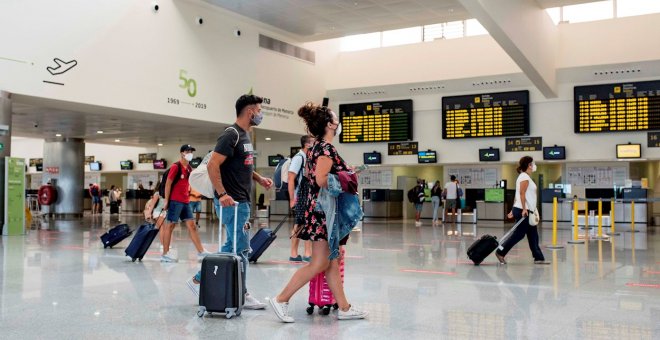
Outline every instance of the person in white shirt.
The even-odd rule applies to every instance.
[[[453,217],[453,222],[456,223],[456,212],[458,197],[458,186],[456,176],[452,175],[450,177],[450,181],[445,184],[443,194],[442,195],[445,199],[444,218],[443,220],[448,222],[447,215],[450,209],[451,209]]]
[[[501,264],[506,264],[505,256],[510,250],[514,246],[526,236],[527,236],[529,246],[533,256],[535,264],[549,264],[545,259],[539,245],[539,238],[537,226],[530,226],[528,220],[529,211],[534,211],[537,203],[537,187],[530,175],[536,171],[536,165],[531,156],[524,156],[519,160],[519,164],[517,170],[519,175],[516,181],[516,188],[514,204],[512,211],[508,215],[509,218],[513,218],[517,221],[524,218],[521,224],[515,230],[512,235],[501,243],[501,247],[496,252],[496,256]]]
[[[311,241],[304,241],[304,255],[302,258],[298,252],[300,240],[297,236],[300,227],[305,224],[305,212],[307,208],[305,204],[304,200],[298,200],[298,195],[300,187],[305,175],[304,167],[306,163],[306,154],[314,141],[311,136],[305,135],[300,138],[302,148],[297,154],[292,157],[288,172],[288,189],[290,200],[290,208],[294,210],[294,223],[291,240],[291,251],[289,261],[300,262],[310,262],[311,258],[312,246]]]

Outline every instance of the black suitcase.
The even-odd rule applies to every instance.
[[[285,222],[289,216],[285,216],[283,220],[278,224],[274,231],[270,229],[266,228],[261,229],[254,235],[250,241],[250,247],[252,250],[249,257],[249,262],[256,263],[259,258],[265,251],[273,242],[277,237],[277,233],[281,227]]]
[[[153,224],[148,222],[145,222],[138,228],[131,242],[125,251],[125,254],[131,258],[134,263],[137,259],[142,260],[152,243],[159,231],[159,228]]]
[[[474,242],[467,250],[467,255],[470,260],[476,265],[478,265],[496,249],[499,247],[499,243],[496,237],[491,235],[486,234]],[[502,238],[503,241],[508,238],[520,224],[524,219],[524,218],[514,224],[514,225]]]
[[[234,253],[224,253],[208,255],[202,261],[198,316],[203,317],[205,313],[217,313],[224,314],[228,319],[234,316],[239,316],[243,310],[245,292],[243,266],[242,264],[243,258],[236,254],[236,243],[237,221],[234,217],[234,238],[233,247]],[[218,238],[220,248],[222,245],[222,207],[219,212],[219,233]],[[234,208],[235,216],[237,213],[238,203]]]
[[[109,230],[100,237],[105,249],[106,248],[109,247],[111,248],[123,240],[130,236],[132,232],[127,224],[121,224],[116,226]]]

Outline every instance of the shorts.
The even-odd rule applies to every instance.
[[[97,196],[93,196],[92,199],[92,203],[95,204],[101,204],[101,197]]]
[[[190,201],[189,205],[192,211],[192,213],[201,213],[201,201]]]
[[[416,203],[414,204],[416,212],[421,212],[423,209],[423,203]]]
[[[447,199],[445,204],[445,208],[448,209],[456,209],[457,207],[457,199]]]
[[[169,203],[167,213],[167,221],[170,223],[176,223],[180,221],[184,222],[189,220],[193,220],[192,211],[189,204],[171,200]]]

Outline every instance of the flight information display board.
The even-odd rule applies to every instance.
[[[443,139],[513,136],[528,136],[530,132],[529,107],[529,91],[522,91],[443,97],[442,101]]]
[[[574,91],[574,133],[610,132],[631,131],[660,130],[660,81],[647,81],[645,82],[638,82],[584,86],[575,86]]]
[[[349,104],[343,104],[339,106],[339,118],[342,125],[342,132],[340,135],[340,143],[383,142],[404,141],[408,141],[412,140],[413,131],[412,126],[413,100],[398,100],[396,101],[387,101]]]

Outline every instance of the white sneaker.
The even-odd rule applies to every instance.
[[[352,306],[351,305],[348,311],[342,311],[341,308],[338,312],[338,316],[337,316],[339,320],[365,319],[368,315],[368,312],[359,310]]]
[[[266,308],[266,304],[262,303],[248,293],[246,293],[245,296],[245,302],[243,307],[244,309],[253,310],[259,310],[264,309]]]
[[[293,323],[294,321],[293,317],[290,316],[288,312],[289,303],[287,302],[281,303],[277,302],[275,297],[274,297],[269,300],[269,301],[272,308],[276,315],[282,322],[289,323]]]
[[[196,284],[193,280],[193,278],[191,278],[187,280],[186,283],[193,293],[199,298],[200,290],[200,284]]]
[[[212,253],[205,249],[203,251],[197,254],[198,261],[202,261],[206,256],[212,254]]]
[[[415,224],[415,226],[421,226],[422,224],[422,222],[420,221],[416,221]]]
[[[170,263],[174,263],[178,262],[178,259],[175,258],[168,253],[164,255],[161,255],[160,261],[163,262]]]

